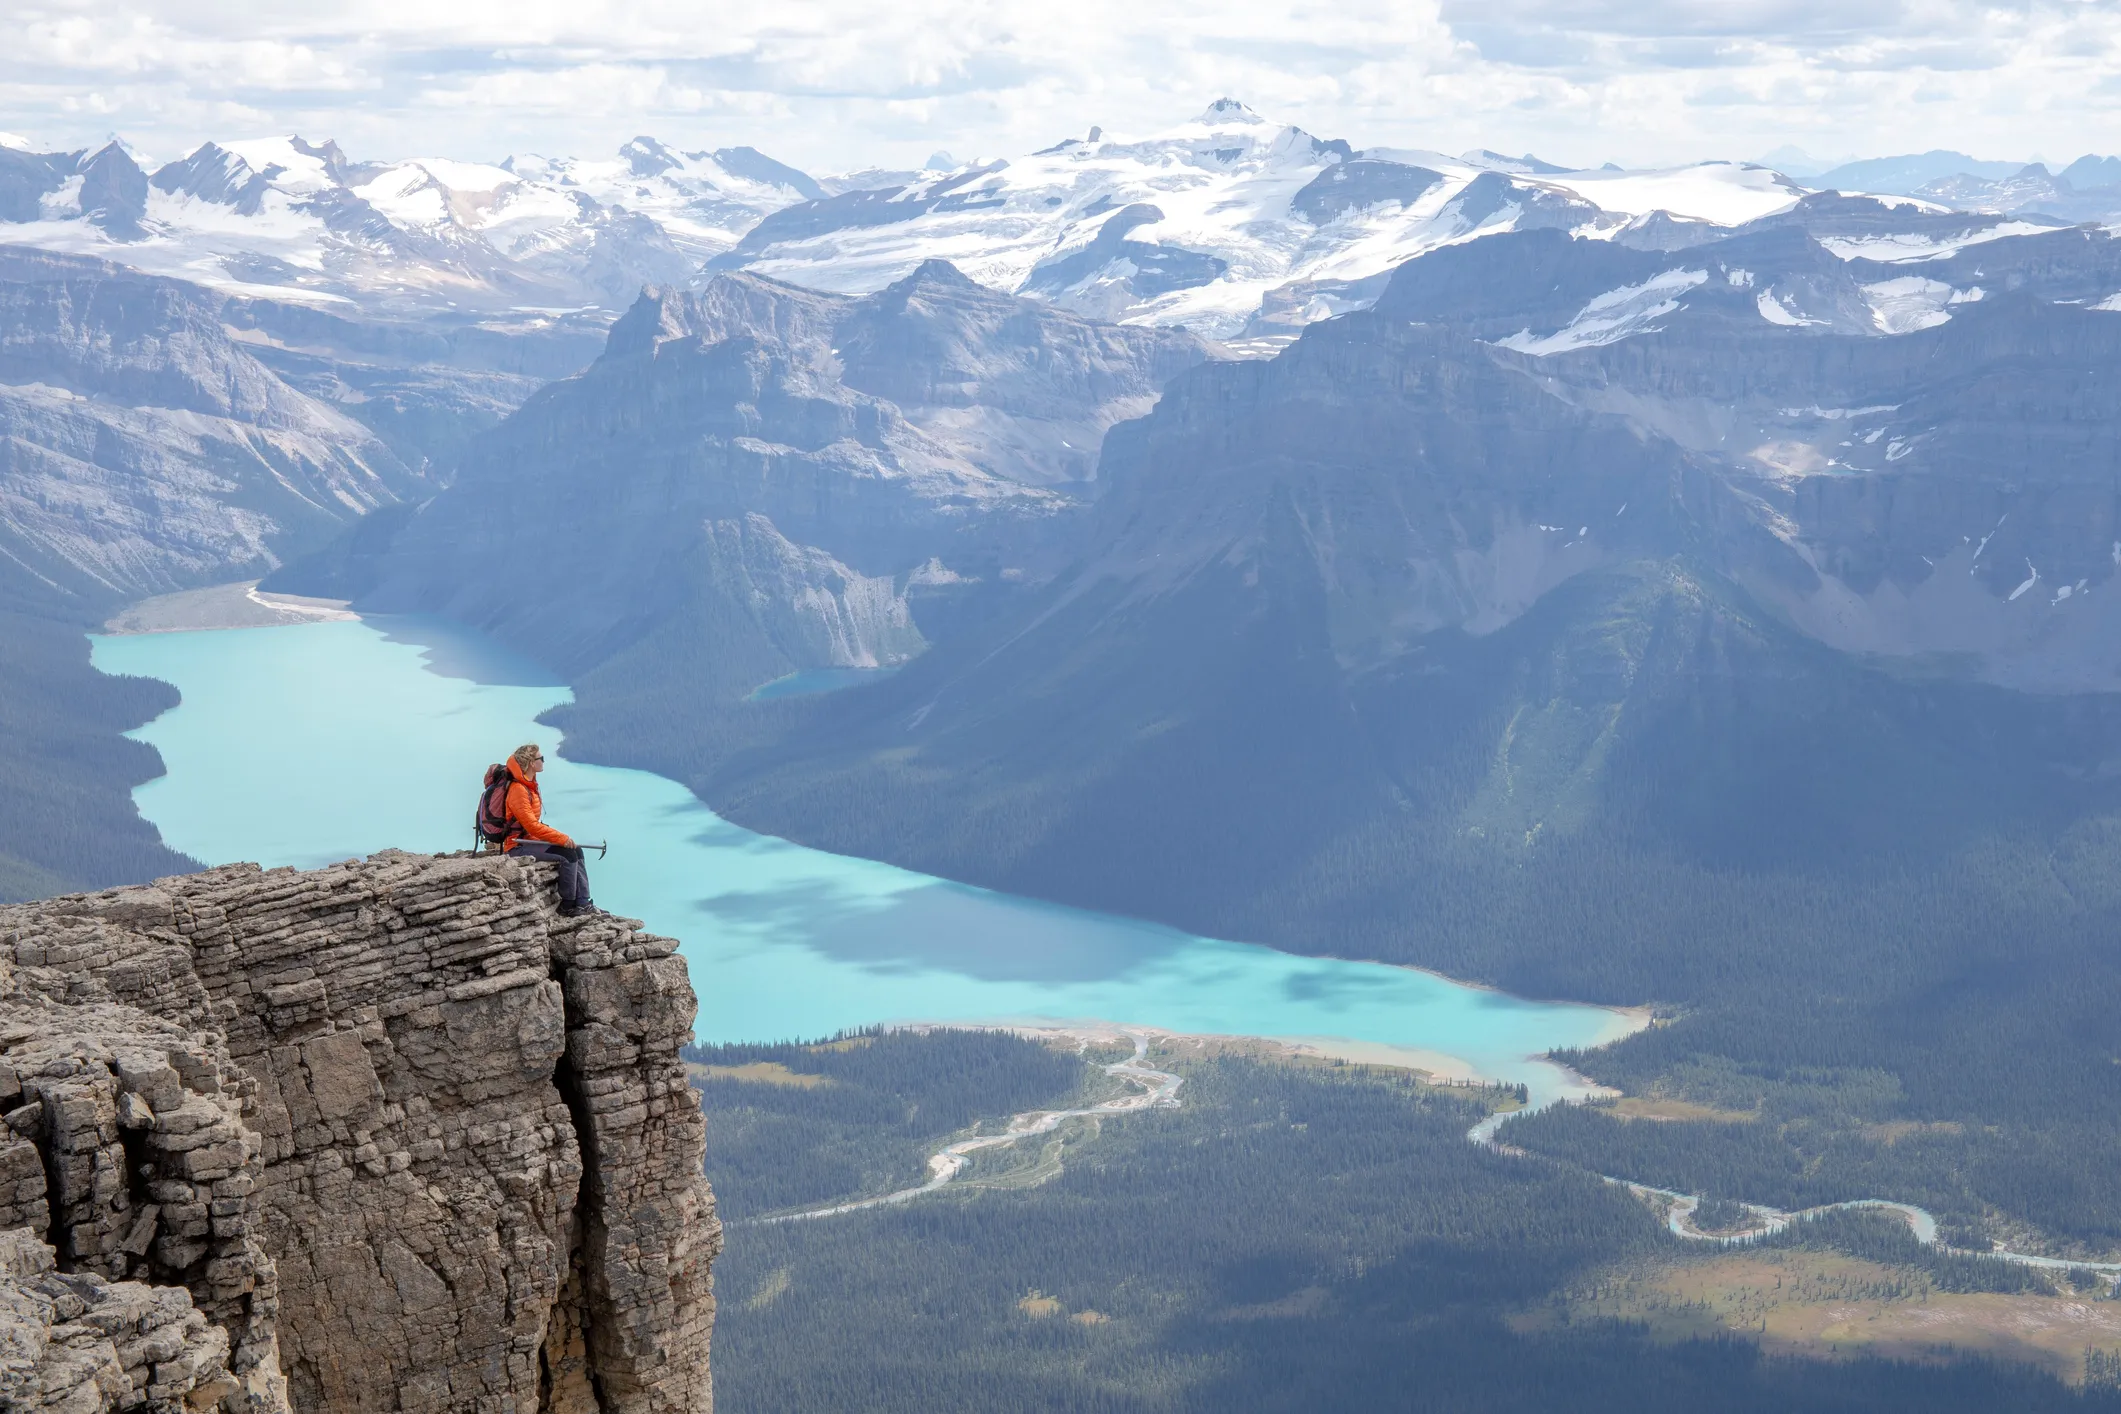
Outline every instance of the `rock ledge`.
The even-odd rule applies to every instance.
[[[309,872],[235,865],[139,886],[0,909],[0,1408],[69,1411],[541,1411],[619,1414],[710,1411],[711,1265],[721,1232],[702,1170],[704,1124],[680,1062],[696,1003],[675,944],[621,918],[559,919],[546,866],[488,856],[386,853]]]

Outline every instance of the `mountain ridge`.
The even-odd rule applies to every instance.
[[[1394,265],[1449,242],[1555,224],[1599,238],[1646,242],[1725,229],[1780,212],[1810,189],[1873,189],[2058,222],[2121,215],[2113,169],[2087,156],[2060,173],[1945,154],[1851,164],[1800,184],[1757,164],[1712,161],[1662,170],[1583,169],[1477,150],[1456,157],[1423,149],[1366,148],[1274,123],[1236,100],[1220,99],[1188,122],[1140,138],[1076,137],[1018,157],[916,171],[871,170],[818,179],[747,147],[693,147],[639,135],[606,159],[515,155],[495,164],[434,157],[357,163],[336,145],[293,136],[207,143],[149,173],[121,143],[69,153],[0,152],[0,234],[48,248],[93,254],[240,294],[403,318],[470,310],[516,315],[567,308],[621,312],[643,285],[702,285],[716,272],[741,268],[837,293],[874,293],[929,259],[949,259],[981,283],[1103,319],[1173,324],[1262,353],[1308,322],[1363,303]]]
[[[824,295],[746,274],[722,276],[697,293],[651,289],[613,327],[605,354],[583,373],[544,388],[467,456],[452,487],[400,521],[358,561],[336,554],[276,574],[270,587],[354,598],[366,607],[446,613],[501,635],[573,673],[586,672],[670,628],[690,645],[672,659],[700,667],[712,698],[739,698],[767,680],[807,667],[876,667],[899,663],[926,644],[910,604],[918,599],[931,626],[1049,579],[1066,557],[1105,428],[1139,411],[1170,373],[1207,357],[1199,342],[1178,331],[1110,327],[983,288],[939,262],[870,297]],[[542,542],[540,577],[562,608],[514,589],[518,504],[531,492],[568,530]],[[719,664],[695,663],[698,637],[683,628],[688,612],[724,625]]]

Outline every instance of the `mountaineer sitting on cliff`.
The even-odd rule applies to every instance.
[[[561,915],[569,917],[598,912],[591,900],[582,851],[570,836],[542,823],[542,797],[536,778],[545,766],[541,748],[531,743],[516,748],[506,764],[510,779],[505,794],[503,851],[512,855],[549,861],[557,865]]]

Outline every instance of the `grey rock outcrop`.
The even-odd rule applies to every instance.
[[[23,1227],[0,1231],[0,1407],[82,1414],[108,1409],[138,1409],[175,1414],[230,1407],[285,1409],[284,1396],[262,1366],[255,1367],[249,1390],[230,1370],[229,1333],[196,1309],[184,1289],[135,1281],[111,1282],[92,1274],[58,1272],[52,1249]]]
[[[216,1037],[106,1000],[71,969],[49,967],[43,945],[16,935],[10,958],[0,958],[0,1085],[6,1128],[0,1140],[0,1332],[0,1394],[10,1408],[285,1409],[275,1339],[277,1296],[275,1265],[256,1242],[260,1144],[241,1116],[252,1091]]]
[[[791,662],[866,669],[893,665],[910,659],[926,646],[912,615],[907,584],[888,576],[862,576],[819,549],[792,544],[763,515],[752,514],[708,523],[709,561],[721,592],[733,603],[747,607],[766,636]]]
[[[0,1038],[6,1129],[0,1152],[0,1322],[0,1381],[22,1406],[75,1409],[692,1411],[709,1409],[710,1264],[720,1244],[712,1197],[700,1172],[704,1126],[678,1059],[695,1003],[674,944],[621,919],[557,919],[540,867],[494,857],[385,855],[306,873],[241,866],[0,910]]]

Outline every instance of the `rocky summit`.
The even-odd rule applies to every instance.
[[[710,1411],[708,1351],[720,1226],[702,1168],[704,1125],[680,1061],[696,1002],[675,944],[624,918],[558,918],[545,867],[489,856],[386,853],[314,871],[237,866],[0,910],[0,1408],[69,1411]]]

